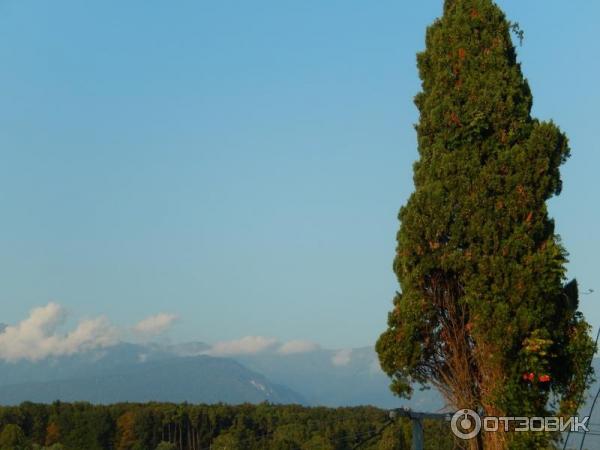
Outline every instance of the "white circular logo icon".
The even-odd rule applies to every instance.
[[[474,438],[481,431],[481,418],[475,411],[468,409],[458,410],[452,417],[451,422],[451,428],[453,433],[460,439],[466,440]]]

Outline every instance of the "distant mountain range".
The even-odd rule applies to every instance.
[[[199,356],[195,357],[180,357],[118,366],[114,366],[110,369],[99,367],[103,364],[99,361],[98,373],[78,377],[44,381],[32,381],[0,386],[0,404],[17,404],[25,400],[48,403],[58,399],[65,401],[87,401],[95,403],[138,402],[157,401],[203,403],[256,403],[267,401],[274,403],[305,403],[304,399],[298,394],[285,387],[273,384],[260,374],[253,372],[231,359]]]
[[[342,406],[372,405],[384,408],[406,406],[416,410],[438,411],[444,405],[436,390],[421,391],[417,389],[410,401],[402,400],[393,395],[389,389],[390,379],[381,370],[376,352],[371,346],[340,351],[323,349],[310,352],[285,355],[270,353],[237,357],[238,361],[253,370],[263,374],[272,381],[283,384],[302,394],[309,404],[335,407]]]
[[[55,400],[70,401],[78,400],[99,403],[109,403],[123,401],[163,401],[205,403],[225,402],[234,404],[248,402],[297,403],[307,405],[337,406],[372,405],[386,408],[404,405],[421,410],[439,410],[443,404],[435,391],[416,392],[411,402],[401,401],[392,395],[388,388],[389,380],[380,369],[374,349],[370,347],[342,351],[318,349],[302,353],[284,354],[272,351],[229,358],[215,357],[206,354],[209,346],[199,341],[176,345],[136,344],[124,343],[99,351],[94,351],[33,362],[24,360],[13,362],[0,361],[0,404],[17,404],[23,401],[50,402]]]

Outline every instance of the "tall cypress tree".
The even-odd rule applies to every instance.
[[[402,290],[394,297],[394,307],[388,318],[388,327],[378,340],[377,349],[382,367],[392,379],[392,389],[399,395],[410,396],[413,382],[434,384],[454,408],[472,408],[490,415],[524,415],[573,414],[584,385],[594,347],[589,326],[578,310],[577,283],[565,280],[567,256],[547,211],[546,200],[562,191],[559,169],[570,153],[566,136],[551,122],[543,122],[531,117],[532,95],[518,63],[510,32],[516,28],[491,0],[445,0],[443,16],[426,29],[426,49],[416,57],[423,90],[414,99],[420,113],[417,129],[419,158],[414,165],[414,191],[400,213],[397,251],[393,266]],[[539,433],[488,433],[470,443],[475,448],[539,448],[554,437]]]

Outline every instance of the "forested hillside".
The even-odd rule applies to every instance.
[[[295,405],[279,406],[269,404],[229,406],[225,405],[198,405],[163,403],[98,405],[86,403],[64,403],[56,402],[51,405],[24,403],[19,406],[0,408],[0,450],[42,449],[63,450],[96,450],[104,449],[127,450],[167,450],[238,449],[319,450],[358,449],[399,450],[410,448],[411,426],[406,419],[390,420],[387,411],[370,407],[336,408],[309,408]],[[447,423],[425,421],[426,448],[443,450],[456,448]]]

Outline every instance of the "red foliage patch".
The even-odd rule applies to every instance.
[[[550,376],[546,374],[538,376],[538,380],[541,382],[549,382],[551,378],[550,377]]]

